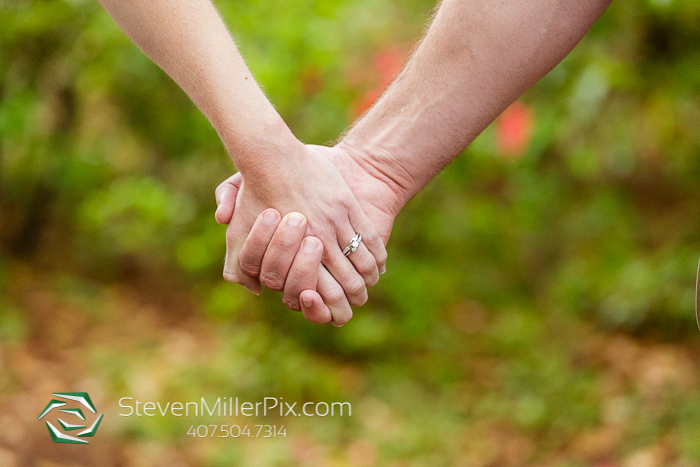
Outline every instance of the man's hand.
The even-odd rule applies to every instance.
[[[301,248],[304,228],[289,221],[290,216],[302,216],[296,213],[287,215],[280,223],[280,214],[275,209],[267,209],[258,217],[239,253],[239,260],[248,264],[261,275],[271,274],[284,279],[283,301],[291,309],[302,310],[307,320],[322,323],[331,321],[337,325],[342,325],[353,315],[343,290],[322,265],[315,272],[312,268],[314,252],[305,250],[312,247],[306,242],[314,242],[316,238],[306,237]],[[340,172],[357,199],[362,209],[374,225],[384,243],[388,241],[394,219],[405,201],[391,184],[371,175],[364,155],[348,146],[339,145],[333,148],[314,146],[309,146],[329,160]],[[216,190],[217,210],[215,216],[218,223],[229,224],[236,208],[237,196],[244,181],[239,172],[223,182]],[[358,252],[349,254],[350,260]]]
[[[365,287],[374,285],[386,260],[386,251],[382,239],[337,168],[324,153],[325,148],[318,146],[302,146],[285,148],[285,158],[275,157],[276,162],[249,172],[236,191],[235,209],[227,233],[227,256],[223,275],[228,281],[242,284],[257,294],[261,283],[274,290],[283,290],[291,267],[291,261],[298,245],[282,235],[272,245],[271,254],[264,257],[268,244],[249,243],[244,247],[245,241],[259,214],[271,206],[281,213],[300,212],[306,216],[289,216],[284,222],[285,227],[302,228],[305,220],[306,234],[314,236],[323,244],[322,262],[327,271],[319,273],[319,288],[323,287],[332,301],[330,311],[334,324],[346,322],[351,316],[350,305],[360,306],[368,300]],[[346,258],[341,252],[357,231],[363,235],[363,242],[356,252]],[[297,296],[290,302],[299,308]],[[257,225],[265,228],[264,218]],[[323,285],[332,282],[336,287]],[[342,288],[336,291],[338,283]]]

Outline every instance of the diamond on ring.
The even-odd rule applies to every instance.
[[[359,247],[362,240],[362,236],[358,232],[351,240],[349,245],[343,250],[343,255],[347,256],[351,253],[356,252]]]

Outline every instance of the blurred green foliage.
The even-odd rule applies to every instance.
[[[695,269],[700,250],[700,4],[695,0],[616,1],[572,54],[521,99],[534,114],[534,132],[525,153],[514,159],[498,154],[496,128],[490,127],[398,216],[389,246],[388,272],[370,293],[370,300],[343,329],[310,325],[282,306],[279,294],[264,292],[260,299],[221,280],[225,229],[214,222],[213,189],[234,170],[214,130],[178,87],[125,37],[96,2],[4,0],[0,7],[0,342],[7,349],[38,335],[40,316],[33,314],[15,274],[19,267],[42,272],[41,285],[84,314],[93,328],[109,327],[118,305],[104,306],[113,284],[124,284],[148,295],[181,303],[211,334],[175,335],[192,348],[176,363],[162,356],[160,328],[145,326],[153,335],[135,333],[127,353],[114,349],[122,341],[96,340],[89,345],[89,372],[114,394],[141,389],[163,399],[233,392],[250,398],[277,392],[286,398],[353,399],[361,415],[350,421],[300,422],[297,426],[335,454],[353,438],[373,437],[380,460],[410,460],[411,465],[456,465],[456,458],[488,460],[466,465],[509,465],[490,452],[480,422],[506,420],[511,429],[533,438],[535,461],[564,449],[576,434],[601,424],[607,402],[599,383],[612,365],[590,348],[609,348],[595,336],[624,336],[652,344],[686,345],[697,356],[693,311]],[[407,50],[420,35],[433,3],[425,0],[225,1],[216,2],[254,75],[297,136],[307,143],[332,142],[350,122],[354,107],[381,79],[372,61],[378,52],[392,48]],[[626,438],[612,457],[620,458],[673,432],[677,457],[699,462],[697,389],[664,392],[651,412],[643,392],[631,381],[612,401],[628,408]],[[201,465],[229,465],[235,458],[253,465],[290,465],[290,447],[281,441],[258,464],[240,447],[212,448]],[[141,420],[123,429],[123,440],[155,439],[180,447],[184,425]],[[18,384],[4,376],[0,386],[8,392]],[[461,440],[465,436],[481,447],[478,455]],[[573,454],[569,465],[590,465]],[[350,388],[348,374],[363,382]],[[212,339],[212,350],[195,338]]]

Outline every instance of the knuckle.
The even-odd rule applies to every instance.
[[[366,279],[368,276],[372,276],[377,268],[376,263],[374,258],[371,254],[367,254],[362,257],[358,262],[356,266],[357,271]]]
[[[300,303],[299,303],[298,299],[294,299],[293,297],[287,296],[283,296],[283,302],[285,306],[294,311],[301,311]]]
[[[294,262],[293,268],[296,272],[296,276],[308,277],[312,276],[316,277],[318,268],[321,258],[320,254],[316,255],[312,253],[307,253],[308,256],[302,257],[298,259],[300,260]]]
[[[353,206],[355,205],[356,201],[354,197],[349,194],[343,192],[337,201],[337,204],[345,209],[345,210],[350,211]]]
[[[349,295],[354,296],[358,296],[366,294],[366,288],[363,280],[361,276],[355,275],[349,280],[345,283],[346,290]]]
[[[228,282],[238,284],[242,284],[240,277],[238,274],[226,271],[224,271],[223,274],[223,278]]]
[[[297,240],[291,236],[287,235],[283,235],[277,238],[272,245],[272,250],[280,253],[285,253],[296,246]]]
[[[284,280],[278,275],[274,273],[266,272],[260,273],[260,282],[268,288],[275,291],[282,291],[284,287]]]
[[[374,275],[374,274],[370,276],[365,278],[365,286],[368,287],[372,287],[376,285],[378,283],[379,279],[378,274]]]
[[[376,230],[373,229],[368,232],[366,237],[363,238],[366,239],[366,245],[384,245],[382,240],[380,236]],[[387,258],[387,253],[385,248],[381,248],[381,250],[376,254],[375,258],[378,263],[382,263],[386,262]]]
[[[327,218],[326,220],[327,224],[333,228],[336,231],[340,223],[340,221],[339,217],[335,214],[330,214]]]
[[[247,258],[239,258],[239,264],[242,271],[246,274],[253,277],[258,277],[260,273],[260,264]]]
[[[363,238],[367,243],[374,244],[382,242],[382,241],[378,233],[375,229],[370,229],[370,230],[363,234]]]
[[[349,322],[353,315],[351,309],[348,313],[343,316],[336,318],[333,319],[332,323],[336,326],[342,326],[348,322]]]
[[[388,256],[387,252],[384,250],[375,257],[375,259],[377,262],[377,264],[386,264],[386,263]]]
[[[347,288],[346,290],[349,303],[353,306],[360,306],[364,305],[367,301],[368,297],[364,281],[359,275],[357,278],[352,280],[350,283],[346,284]]]
[[[323,292],[323,296],[324,300],[328,305],[335,306],[341,305],[345,298],[345,295],[342,289],[338,287],[329,288]]]
[[[359,307],[364,305],[368,301],[368,297],[366,293],[360,296],[355,296],[351,295],[348,300],[349,300],[349,303],[353,306]]]

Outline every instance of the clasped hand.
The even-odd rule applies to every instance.
[[[261,167],[252,173],[236,173],[216,188],[217,209],[215,218],[219,223],[228,224],[224,276],[227,281],[240,284],[258,295],[262,285],[283,293],[283,303],[292,310],[301,310],[307,320],[317,323],[331,323],[340,327],[352,317],[351,306],[362,306],[368,299],[366,287],[374,286],[384,270],[387,256],[385,248],[398,208],[397,195],[389,185],[371,174],[371,166],[349,148],[306,145],[299,144],[275,161],[274,166]],[[362,235],[362,242],[356,251],[346,256],[342,252],[357,232]]]

